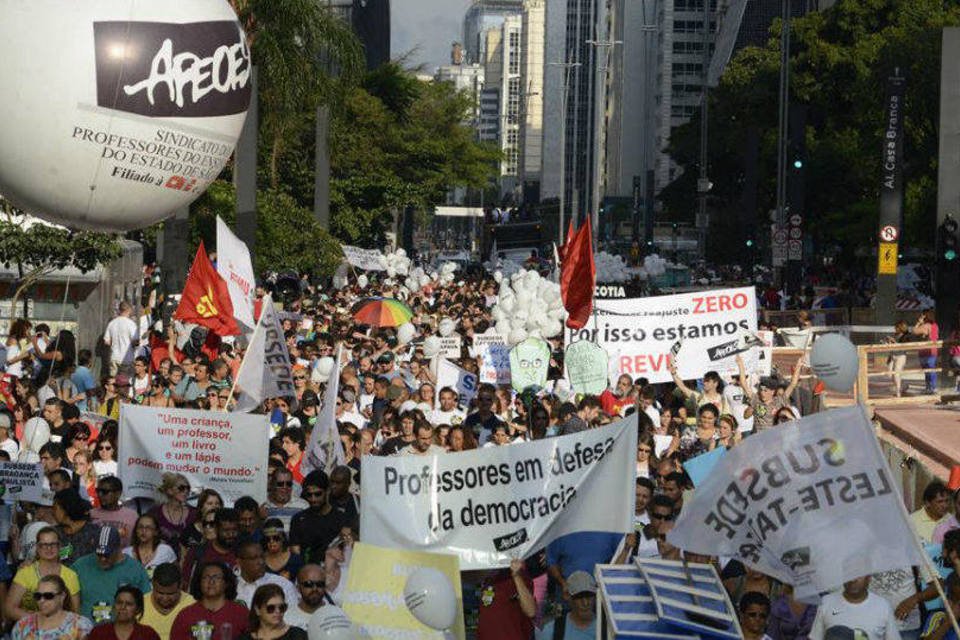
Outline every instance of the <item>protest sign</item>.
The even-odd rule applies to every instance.
[[[383,256],[381,252],[377,250],[362,249],[354,246],[342,245],[344,256],[348,263],[358,269],[369,271],[385,271],[386,267],[382,265],[380,261]]]
[[[511,378],[509,355],[510,349],[502,335],[488,333],[487,334],[475,335],[473,339],[475,357],[480,359],[479,371],[481,383],[489,383],[495,385],[510,384]]]
[[[591,342],[584,340],[566,347],[564,358],[564,364],[567,376],[574,391],[580,393],[597,395],[603,392],[608,386],[608,379],[607,375],[609,359],[607,353],[599,346]]]
[[[513,557],[524,557],[561,536],[582,531],[628,532],[633,528],[633,512],[637,419],[635,415],[609,425],[571,435],[506,446],[497,446],[451,454],[420,456],[364,457],[362,479],[361,528],[368,543],[396,548],[459,554],[462,571],[508,566]]]
[[[217,259],[216,268],[219,275],[226,281],[231,302],[236,320],[249,328],[253,328],[255,324],[254,316],[255,278],[249,251],[245,243],[235,236],[223,220],[218,216],[216,222]]]
[[[17,500],[27,502],[45,502],[43,485],[44,477],[40,464],[20,462],[0,462],[0,498],[9,501]]]
[[[440,337],[440,347],[439,356],[453,360],[458,360],[461,356],[462,337],[458,335],[452,335],[445,337]]]
[[[267,461],[269,427],[268,416],[183,409],[163,408],[123,404],[121,408],[118,449],[118,474],[124,485],[124,495],[128,497],[157,498],[157,489],[165,472],[175,472],[184,475],[193,487],[214,489],[223,497],[225,504],[230,505],[238,498],[248,494],[261,502],[266,499]]]
[[[264,399],[277,397],[294,395],[291,363],[285,337],[270,295],[263,297],[261,314],[238,372],[235,393],[237,411],[250,411],[260,406]]]
[[[82,411],[80,417],[80,421],[90,427],[91,433],[91,441],[95,440],[98,436],[102,428],[104,422],[111,418],[108,417],[93,411]]]
[[[419,552],[380,547],[369,544],[356,542],[353,549],[346,589],[342,597],[342,608],[356,626],[364,640],[393,640],[398,637],[407,640],[444,640],[448,638],[465,639],[465,633],[462,608],[458,613],[455,624],[448,635],[427,627],[415,619],[405,604],[404,589],[407,578],[418,569],[425,567],[437,569],[449,578],[454,588],[457,601],[462,603],[462,594],[458,559],[456,555]]]
[[[509,353],[511,384],[516,391],[520,392],[529,387],[543,388],[546,384],[550,362],[551,352],[549,344],[541,338],[529,337],[512,348]]]
[[[458,393],[458,403],[461,408],[467,407],[475,396],[479,385],[477,375],[470,372],[444,359],[440,359],[438,365],[436,391],[436,400],[439,407],[439,395],[442,388],[450,387]]]
[[[633,378],[646,377],[651,384],[671,381],[669,366],[671,349],[678,341],[681,345],[677,361],[681,379],[698,379],[707,371],[713,370],[723,374],[735,373],[737,369],[735,358],[745,334],[751,334],[757,330],[757,321],[755,288],[742,288],[693,292],[667,296],[595,301],[599,325],[568,331],[567,342],[571,344],[584,340],[595,342],[607,352],[616,366],[616,374],[628,374]],[[743,355],[748,372],[755,368],[757,347]]]
[[[793,584],[799,600],[838,588],[848,579],[923,563],[890,472],[871,425],[859,406],[818,413],[753,435],[727,452],[693,494],[668,538],[675,546],[690,552],[734,557],[783,582]]]

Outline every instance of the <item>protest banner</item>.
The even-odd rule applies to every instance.
[[[318,413],[317,422],[311,433],[301,465],[301,472],[305,475],[316,469],[321,469],[329,475],[334,468],[345,463],[345,454],[336,423],[336,404],[339,393],[339,381],[343,352],[342,345],[338,345],[330,377],[324,389],[322,404]]]
[[[425,567],[437,569],[451,580],[458,603],[463,601],[458,559],[456,555],[400,550],[358,542],[354,544],[346,588],[342,597],[342,608],[365,640],[444,640],[448,638],[465,639],[465,632],[462,608],[458,613],[455,624],[448,635],[427,627],[415,619],[405,604],[404,589],[407,578],[418,569]]]
[[[217,271],[226,282],[236,320],[251,329],[255,326],[254,311],[255,287],[255,278],[249,250],[243,241],[236,237],[224,221],[218,216],[216,222],[217,259],[216,266]]]
[[[693,494],[667,540],[688,552],[735,557],[764,573],[794,586],[797,599],[814,598],[820,593],[833,590],[852,578],[923,563],[923,559],[892,477],[869,421],[859,406],[819,413],[755,434],[727,452]]]
[[[487,334],[475,335],[473,339],[473,350],[474,356],[480,359],[479,371],[481,383],[488,383],[496,385],[511,384],[511,377],[509,355],[510,349],[502,335],[489,333]]]
[[[567,377],[573,390],[578,393],[598,395],[608,387],[608,367],[609,359],[607,354],[600,346],[585,340],[567,346],[564,356],[564,363]]]
[[[449,387],[455,390],[458,395],[458,405],[462,408],[468,407],[472,399],[476,396],[479,384],[477,375],[466,370],[445,359],[440,359],[438,365],[436,391],[436,400],[439,406],[440,391],[444,388]]]
[[[635,415],[609,425],[571,435],[524,443],[430,456],[366,457],[363,462],[361,516],[361,527],[366,542],[396,548],[459,554],[462,571],[508,566],[513,557],[524,557],[561,536],[582,531],[628,532],[633,528],[633,512],[637,419]]]
[[[185,409],[163,408],[123,404],[121,408],[118,448],[118,474],[124,485],[124,495],[129,498],[157,498],[157,489],[165,472],[175,472],[184,475],[193,487],[213,489],[220,493],[226,505],[230,505],[238,498],[248,494],[259,501],[266,500],[267,456],[270,429],[267,416]]]
[[[13,462],[0,462],[0,497],[6,501],[42,502],[49,504],[44,498],[52,498],[52,496],[44,496],[43,484],[44,480],[41,464],[37,463]]]
[[[438,355],[443,358],[454,360],[458,360],[461,356],[462,337],[458,335],[450,335],[452,336],[440,337],[440,350]]]
[[[382,265],[380,261],[383,256],[381,252],[377,250],[369,250],[347,245],[342,245],[344,256],[349,264],[358,269],[369,271],[385,271],[386,267]]]
[[[260,406],[264,399],[294,395],[291,362],[284,334],[270,295],[263,297],[262,310],[256,326],[250,339],[250,343],[239,368],[234,393],[237,411],[250,411]]]
[[[706,371],[714,370],[721,374],[735,373],[737,369],[735,358],[745,334],[753,334],[757,329],[755,288],[742,288],[692,292],[666,296],[596,301],[597,327],[593,323],[578,330],[568,330],[566,343],[571,344],[584,340],[595,342],[607,352],[616,367],[616,375],[627,374],[634,378],[642,376],[654,383],[670,382],[669,360],[672,346],[681,343],[677,360],[680,378],[697,380]],[[758,348],[752,348],[743,355],[748,371],[754,371]]]
[[[511,384],[515,391],[521,392],[528,387],[542,388],[546,385],[550,362],[551,352],[549,344],[541,338],[529,337],[512,348],[509,353]]]

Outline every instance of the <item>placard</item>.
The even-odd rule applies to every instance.
[[[0,462],[0,497],[6,501],[45,502],[43,485],[44,477],[40,463]]]
[[[591,342],[583,340],[570,345],[565,351],[564,358],[564,364],[569,382],[573,390],[578,393],[598,395],[608,387],[608,370],[609,358],[606,352],[599,346]]]
[[[383,256],[381,252],[377,250],[372,250],[346,245],[342,245],[344,256],[348,263],[358,269],[369,271],[386,271],[385,266],[381,265],[380,261]]]
[[[510,349],[502,335],[489,333],[474,336],[474,354],[479,360],[480,382],[498,385],[511,384],[509,353]]]
[[[513,347],[510,351],[509,356],[511,379],[511,384],[515,391],[521,392],[528,387],[542,388],[546,385],[550,362],[551,352],[549,344],[541,338],[530,337]]]

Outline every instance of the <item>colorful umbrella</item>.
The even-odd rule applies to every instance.
[[[362,303],[353,315],[353,319],[359,323],[377,327],[395,327],[410,321],[414,313],[404,304],[395,299],[389,298],[370,298]]]

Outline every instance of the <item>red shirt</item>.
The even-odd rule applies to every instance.
[[[301,485],[305,477],[301,470],[302,464],[305,457],[305,453],[301,453],[299,460],[295,464],[290,461],[287,464],[287,469],[292,473],[294,482]]]
[[[481,586],[481,601],[476,640],[528,640],[532,637],[534,626],[532,618],[527,617],[522,611],[515,582],[508,569],[499,572],[491,579],[485,580]],[[521,575],[528,589],[532,594],[533,588],[532,581],[525,571]]]
[[[227,601],[218,611],[210,611],[199,602],[193,604],[183,609],[177,616],[171,629],[170,640],[204,640],[208,638],[218,639],[224,637],[237,638],[247,630],[248,620],[248,610],[242,605],[235,602]],[[224,629],[227,624],[232,625],[232,631],[228,634],[224,634]]]
[[[87,640],[119,640],[114,628],[114,624],[111,622],[99,625],[93,628],[87,638]],[[160,640],[160,636],[152,627],[137,623],[135,623],[133,631],[128,640]]]
[[[635,398],[629,396],[617,397],[608,389],[600,395],[599,399],[601,403],[601,407],[604,413],[609,416],[619,416],[622,408],[630,405],[635,404]]]

